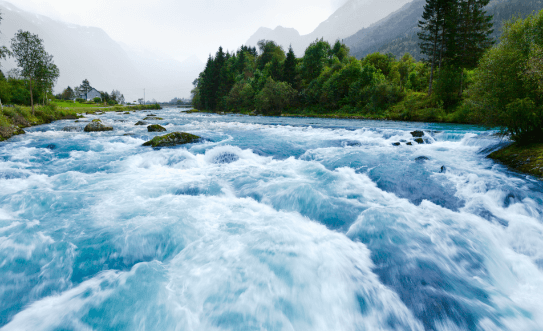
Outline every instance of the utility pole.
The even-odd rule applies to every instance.
[[[144,106],[146,104],[145,99],[145,87],[144,90]]]

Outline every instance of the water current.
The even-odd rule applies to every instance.
[[[157,122],[171,131],[184,131],[204,137],[199,143],[171,148],[154,149],[140,145],[155,135],[134,123],[150,113],[88,115],[88,120],[98,117],[115,128],[112,132],[86,133],[81,130],[86,123],[65,120],[27,129],[27,134],[0,143],[0,329],[5,330],[543,330],[543,182],[515,172],[485,157],[504,143],[490,131],[470,126],[394,122],[201,114],[187,114],[172,108],[152,112],[165,119]],[[425,144],[413,143],[412,130],[424,130]],[[64,126],[76,126],[68,133]]]

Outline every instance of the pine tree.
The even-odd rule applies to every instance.
[[[457,27],[454,37],[449,39],[450,47],[449,45],[451,55],[452,63],[462,69],[462,77],[461,81],[460,94],[462,93],[463,75],[463,69],[472,69],[476,67],[479,60],[487,49],[493,44],[493,40],[489,37],[493,31],[492,16],[488,16],[484,9],[488,4],[490,0],[455,0],[458,2],[457,9],[458,13],[456,16],[455,26]]]
[[[290,44],[289,49],[289,50],[286,57],[283,68],[283,80],[288,83],[293,87],[295,86],[296,66],[296,58],[291,45]]]
[[[431,63],[431,70],[429,86],[429,94],[431,94],[436,64],[441,65],[445,51],[445,46],[447,43],[446,37],[448,24],[446,19],[450,14],[451,0],[427,0],[422,17],[422,21],[419,21],[418,26],[421,30],[418,34],[420,41],[419,45],[422,54],[426,55],[427,61]]]

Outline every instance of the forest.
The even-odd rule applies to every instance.
[[[341,117],[483,124],[501,128],[503,133],[520,142],[543,141],[543,11],[530,15],[524,19],[518,18],[503,22],[503,31],[498,42],[492,39],[492,17],[483,11],[489,0],[428,0],[419,27],[419,48],[425,59],[417,61],[408,52],[399,59],[391,54],[373,53],[359,59],[351,55],[348,47],[340,41],[331,44],[323,40],[315,40],[305,51],[303,57],[297,58],[291,48],[287,52],[273,41],[263,40],[258,43],[258,48],[243,46],[234,52],[224,51],[221,46],[214,56],[209,56],[205,69],[194,82],[193,104],[196,109],[204,111],[291,116]]]

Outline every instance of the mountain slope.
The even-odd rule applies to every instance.
[[[363,29],[344,41],[351,49],[351,54],[359,58],[361,58],[373,52],[390,53],[394,54],[396,57],[400,57],[407,52],[413,55],[416,59],[420,59],[421,55],[419,51],[417,34],[418,30],[417,25],[422,16],[425,0],[416,0],[405,6],[400,10],[375,24],[369,28]],[[515,16],[525,17],[533,12],[543,9],[543,0],[492,0],[486,8],[488,14],[493,16],[494,30],[492,37],[497,40],[501,34],[504,22]]]
[[[312,32],[306,35],[300,35],[296,30],[291,28],[277,27],[276,29],[262,28],[258,29],[249,39],[246,44],[254,47],[260,39],[274,40],[286,50],[291,45],[298,56],[302,55],[308,45],[315,40],[322,38],[327,41],[332,42],[336,40],[345,38],[383,18],[395,10],[400,8],[411,0],[388,0],[385,6],[381,0],[350,0],[332,14],[327,20],[323,22]]]
[[[151,96],[155,98],[168,100],[176,96],[186,96],[190,94],[191,83],[201,68],[196,68],[196,72],[194,77],[183,74],[180,69],[181,64],[174,60],[159,66],[155,65],[161,61],[155,59],[142,58],[130,53],[113,40],[101,29],[94,27],[87,27],[60,22],[44,16],[24,11],[5,1],[0,1],[0,9],[3,19],[0,26],[0,44],[9,46],[10,40],[19,29],[25,30],[39,35],[44,41],[46,51],[54,56],[54,60],[60,71],[60,76],[54,91],[60,91],[67,86],[79,85],[83,79],[88,79],[95,88],[104,91],[119,90],[125,95],[126,99],[131,101],[143,93],[144,86],[157,92]],[[2,61],[2,71],[6,72],[10,69],[16,67],[14,59]],[[157,71],[149,72],[148,67],[155,67]],[[166,86],[171,92],[163,91]]]

